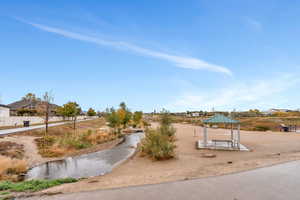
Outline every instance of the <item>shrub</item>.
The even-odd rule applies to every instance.
[[[254,131],[266,131],[271,130],[270,127],[266,126],[259,125],[261,126],[256,126],[254,127]]]
[[[170,126],[160,126],[159,129],[159,131],[161,134],[166,136],[169,137],[170,140],[175,140],[175,136],[176,130],[174,127]]]
[[[141,144],[141,151],[145,154],[156,160],[161,160],[173,158],[175,155],[174,150],[176,147],[174,143],[170,139],[167,135],[162,134],[160,129],[156,129],[149,129],[146,131],[146,135]]]
[[[175,134],[176,130],[171,126],[171,119],[168,113],[164,111],[161,115],[160,122],[160,127],[159,127],[155,129],[148,129],[147,128],[145,137],[142,141],[141,146],[141,152],[156,160],[160,160],[169,159],[175,157],[175,151],[176,145],[174,144],[175,140]]]
[[[9,176],[11,175],[23,173],[27,171],[27,164],[25,160],[13,159],[4,156],[0,156],[0,179],[3,179],[1,178]]]

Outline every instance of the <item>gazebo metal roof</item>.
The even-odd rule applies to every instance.
[[[208,119],[202,121],[205,123],[212,123],[210,124],[216,123],[231,124],[237,124],[241,122],[237,120],[234,120],[221,114],[215,114],[214,116]]]

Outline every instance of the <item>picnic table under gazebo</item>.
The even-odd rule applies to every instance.
[[[198,149],[212,149],[229,150],[248,151],[248,150],[245,146],[240,143],[240,121],[236,120],[230,118],[220,114],[217,114],[212,117],[203,121],[204,124],[203,129],[203,140],[198,140],[197,145]],[[217,124],[221,124],[230,125],[230,139],[214,139],[208,140],[208,125],[215,125]]]

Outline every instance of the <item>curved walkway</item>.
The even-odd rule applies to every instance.
[[[156,199],[171,200],[246,200],[299,200],[300,174],[300,161],[294,161],[269,167],[257,169],[245,172],[215,177],[174,182],[152,185],[106,190],[58,195],[54,196],[47,196],[31,198],[29,199],[50,200],[97,200],[101,199],[110,200],[152,200]]]

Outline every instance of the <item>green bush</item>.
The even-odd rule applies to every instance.
[[[159,132],[163,135],[167,136],[171,140],[175,139],[175,137],[176,129],[171,126],[169,126],[163,125],[165,126],[160,126],[159,128]]]
[[[162,133],[160,128],[156,129],[148,129],[146,132],[145,138],[143,140],[141,144],[141,151],[145,154],[156,160],[161,160],[173,158],[175,156],[175,152],[174,151],[176,147],[173,140],[169,140],[171,139],[166,135]]]
[[[266,126],[255,126],[254,129],[254,131],[266,131],[271,130],[270,127]]]
[[[26,181],[18,183],[14,183],[9,181],[6,181],[0,182],[0,191],[7,190],[8,190],[16,192],[33,191],[32,192],[41,190],[45,189],[59,185],[66,183],[70,183],[77,182],[77,180],[73,178],[63,178],[65,179],[47,180],[34,180]]]
[[[153,159],[156,160],[162,160],[169,159],[175,157],[175,151],[176,145],[174,144],[175,140],[175,136],[176,130],[171,126],[172,120],[168,112],[164,110],[161,114],[160,119],[160,126],[156,129],[148,129],[147,128],[145,137],[142,141],[141,146],[141,151],[142,153],[147,155]]]

